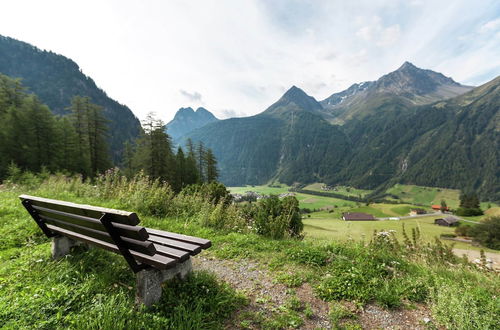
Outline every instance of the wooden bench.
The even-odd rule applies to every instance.
[[[174,277],[184,278],[192,269],[190,257],[211,246],[211,242],[205,239],[138,226],[139,219],[136,213],[73,203],[25,195],[21,195],[20,198],[24,206],[46,236],[52,239],[52,257],[56,259],[68,254],[71,247],[81,242],[102,248],[122,255],[130,267],[137,275],[136,302],[150,307],[161,299],[161,284],[165,281]]]

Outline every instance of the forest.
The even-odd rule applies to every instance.
[[[56,115],[34,94],[28,92],[19,79],[15,79],[0,74],[0,152],[2,156],[0,160],[0,181],[18,170],[37,173],[42,172],[73,174],[81,174],[83,178],[92,178],[116,165],[122,167],[124,174],[130,177],[142,171],[152,179],[158,179],[171,185],[173,190],[177,192],[189,184],[217,181],[218,175],[217,162],[211,150],[204,147],[203,143],[194,144],[188,141],[186,154],[180,147],[174,154],[170,136],[165,132],[163,122],[151,114],[144,120],[142,133],[136,140],[126,141],[123,148],[122,163],[114,164],[108,143],[110,131],[101,106],[94,104],[89,97],[74,96],[68,106],[69,114],[65,116]]]

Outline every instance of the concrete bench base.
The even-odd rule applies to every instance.
[[[192,264],[190,258],[185,261],[180,263],[173,267],[165,270],[160,270],[153,268],[142,270],[136,274],[136,303],[143,306],[150,307],[159,302],[162,294],[162,283],[163,283],[176,277],[183,280],[192,270]],[[70,253],[70,249],[74,246],[84,244],[64,236],[56,236],[52,238],[52,259],[58,259]]]
[[[192,270],[192,266],[191,259],[188,259],[172,268],[164,270],[160,270],[152,268],[143,270],[137,273],[136,284],[136,303],[140,305],[145,305],[146,307],[150,307],[160,301],[162,290],[162,283],[177,277],[183,280]]]

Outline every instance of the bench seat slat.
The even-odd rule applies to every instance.
[[[178,240],[179,241],[188,243],[198,245],[202,248],[205,249],[209,248],[211,245],[211,241],[209,240],[204,239],[196,237],[180,234],[164,231],[148,228],[146,228],[146,231],[150,234],[170,239]]]
[[[201,252],[201,247],[197,245],[187,243],[174,240],[154,235],[149,235],[148,241],[169,247],[189,252],[191,255],[195,255]]]
[[[109,234],[109,233],[90,228],[85,227],[63,221],[42,215],[38,215],[47,223],[81,234],[88,236],[114,244],[112,239]],[[121,237],[128,249],[147,254],[153,256],[156,252],[156,250],[153,243],[145,241],[141,241],[132,239],[125,237]]]
[[[77,225],[90,228],[101,231],[106,231],[106,230],[100,221],[96,219],[88,217],[55,210],[33,205],[32,207],[35,209],[40,216],[46,216],[56,220],[67,222],[71,224]],[[121,236],[126,237],[137,240],[146,241],[148,237],[147,231],[144,227],[127,225],[122,224],[118,223],[113,223],[114,228],[116,229]]]
[[[181,261],[185,261],[186,260],[190,257],[190,253],[186,251],[180,250],[174,248],[168,247],[158,244],[154,244],[156,251],[160,254],[171,258],[178,259]]]
[[[115,244],[110,243],[88,236],[76,233],[66,229],[49,224],[46,224],[48,228],[53,231],[74,239],[98,246],[105,249],[116,253],[121,254],[118,248]],[[162,255],[156,254],[154,256],[150,256],[136,251],[130,250],[132,256],[138,261],[149,265],[159,269],[166,269],[172,267],[177,263],[177,259],[170,258]]]
[[[69,202],[38,197],[26,195],[21,195],[18,197],[22,200],[28,200],[33,206],[39,206],[65,212],[72,213],[96,219],[99,219],[103,213],[109,214],[110,220],[114,222],[130,225],[137,225],[139,222],[138,216],[133,212],[129,212],[106,208],[87,205],[77,204]]]

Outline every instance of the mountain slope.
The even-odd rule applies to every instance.
[[[186,108],[180,108],[177,112],[174,117],[170,122],[166,124],[166,128],[168,133],[172,138],[175,141],[186,134],[209,123],[213,122],[218,120],[213,114],[204,108],[200,107],[195,111],[190,107]]]
[[[287,183],[315,181],[332,171],[339,170],[336,166],[348,149],[347,139],[338,127],[332,126],[314,112],[322,107],[318,102],[298,88],[294,86],[264,112],[256,116],[244,118],[234,118],[209,124],[194,131],[186,136],[196,142],[203,141],[207,147],[211,148],[218,159],[222,181],[228,185],[257,184],[266,182],[272,179]]]
[[[346,124],[346,128],[359,138],[353,142],[353,152],[343,160],[342,169],[333,179],[360,187],[375,188],[384,184],[402,183],[462,189],[471,189],[481,192],[483,198],[500,200],[499,170],[500,146],[499,140],[500,124],[499,106],[500,102],[500,77],[496,79],[467,93],[457,97],[429,105],[418,106],[402,111],[387,111],[367,116],[362,123],[354,122]]]
[[[438,91],[449,90],[455,83],[444,76],[423,70],[426,77],[430,76],[437,85],[431,88],[414,81],[409,83],[399,75],[385,75],[380,81],[356,85],[344,93],[345,99],[363,94],[364,109],[345,122],[343,126],[331,125],[324,118],[325,108],[298,88],[293,87],[281,98],[262,113],[254,117],[225,120],[207,125],[187,135],[195,142],[200,140],[213,150],[219,161],[222,182],[230,185],[260,184],[276,179],[285,183],[322,181],[331,184],[344,184],[362,188],[376,189],[397,183],[476,190],[484,199],[499,200],[499,141],[500,121],[498,112],[499,106],[499,78],[464,94],[429,104],[415,105],[424,99],[417,99],[416,94],[437,96]],[[470,88],[458,86],[454,93]],[[398,90],[390,86],[400,85]],[[369,90],[373,92],[369,95],[365,93]],[[408,87],[408,93],[402,93]]]
[[[343,92],[331,94],[331,96],[320,102],[324,109],[322,113],[325,118],[331,122],[337,124],[343,124],[352,119],[360,120],[365,116],[373,112],[373,108],[382,104],[389,104],[393,103],[395,97],[399,98],[399,103],[404,104],[408,107],[426,104],[460,95],[472,89],[474,87],[461,85],[452,79],[434,71],[421,69],[406,61],[399,69],[383,76],[376,81],[362,83],[353,85]]]
[[[123,142],[136,138],[140,131],[140,123],[129,108],[108,97],[104,91],[98,88],[93,80],[81,72],[77,64],[70,59],[49,51],[43,51],[29,44],[11,38],[0,36],[0,73],[13,77],[22,78],[23,85],[28,86],[31,91],[38,95],[43,103],[47,104],[54,113],[64,115],[70,113],[67,109],[71,104],[71,98],[76,95],[87,96],[95,103],[103,107],[105,116],[108,120],[110,146],[115,160],[120,159]]]

